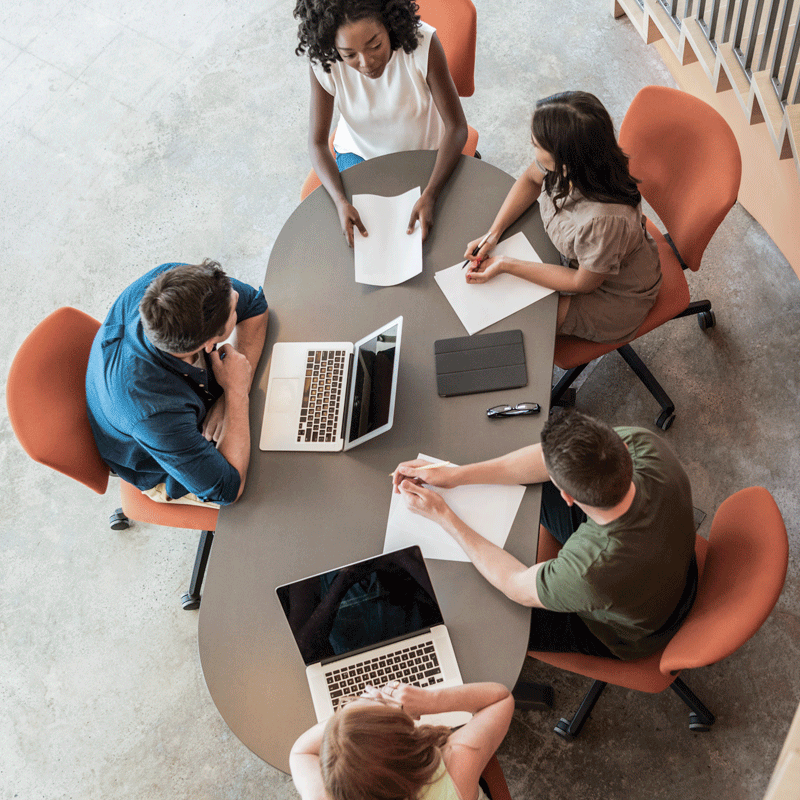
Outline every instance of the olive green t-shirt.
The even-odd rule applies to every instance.
[[[646,429],[623,427],[615,429],[628,447],[633,461],[633,481],[636,490],[631,506],[621,517],[606,525],[600,525],[589,519],[575,531],[555,558],[544,563],[537,576],[538,595],[545,608],[559,612],[577,612],[592,633],[621,659],[632,659],[646,656],[665,646],[672,633],[653,635],[665,624],[681,599],[694,549],[695,534],[691,490],[687,475],[670,447],[659,437]]]

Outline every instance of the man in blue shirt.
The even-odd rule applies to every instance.
[[[243,492],[250,454],[249,389],[263,348],[268,320],[267,304],[262,291],[227,276],[218,263],[207,260],[199,265],[165,264],[155,268],[127,288],[115,302],[95,338],[88,363],[86,385],[89,419],[101,456],[115,473],[155,499],[230,504]]]

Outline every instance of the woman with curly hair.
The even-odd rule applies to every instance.
[[[309,149],[313,167],[336,205],[344,235],[352,247],[354,226],[367,235],[360,217],[345,195],[339,172],[364,160],[389,153],[417,149],[439,150],[430,179],[409,219],[409,233],[419,221],[424,239],[430,228],[438,195],[454,168],[467,137],[467,127],[460,101],[449,71],[444,51],[434,29],[420,20],[415,0],[297,0],[294,16],[300,20],[298,54],[309,54],[311,91]],[[341,116],[334,141],[335,161],[327,145],[335,102]]]
[[[491,683],[471,684],[443,689],[419,688],[393,681],[380,690],[369,687],[362,696],[342,705],[330,719],[318,724],[302,735],[293,746],[290,756],[291,774],[302,800],[487,800],[479,784],[480,774],[506,734],[514,708],[513,697],[503,685]],[[445,726],[415,725],[420,715],[464,709],[474,714],[469,723],[454,731]]]
[[[471,255],[481,239],[469,243],[465,256],[472,261],[466,277],[469,283],[482,283],[505,271],[559,292],[557,333],[600,342],[623,342],[632,339],[656,300],[662,278],[656,243],[646,231],[637,181],[629,172],[628,159],[619,146],[608,111],[594,95],[580,91],[562,92],[538,101],[533,115],[531,140],[534,148],[534,161],[510,190],[477,254]],[[561,265],[551,265],[489,255],[508,226],[524,213],[538,198],[544,228],[561,255]]]

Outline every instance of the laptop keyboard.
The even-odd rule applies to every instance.
[[[344,372],[346,351],[338,350],[308,351],[304,390],[297,437],[297,442],[334,442],[338,437],[337,424],[343,383],[345,378]]]
[[[380,688],[390,681],[399,680],[404,683],[416,686],[427,686],[442,682],[443,678],[434,646],[431,642],[423,642],[396,651],[392,653],[368,659],[358,664],[332,670],[326,675],[329,692],[335,708],[341,698],[362,694],[367,684]]]

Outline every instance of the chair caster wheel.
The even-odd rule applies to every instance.
[[[675,413],[670,411],[663,411],[656,420],[655,423],[661,430],[666,431],[671,427],[675,419]]]
[[[193,597],[187,592],[182,595],[181,602],[183,610],[196,610],[200,607],[201,597]]]
[[[570,721],[564,718],[561,718],[554,728],[554,732],[567,741],[572,741],[575,739],[575,735],[569,731]]]
[[[699,733],[708,732],[712,729],[710,724],[702,720],[700,716],[693,712],[691,712],[689,716],[689,727],[690,731]]]
[[[708,311],[703,311],[697,315],[697,319],[700,329],[704,331],[714,327],[716,323],[715,315],[712,309]]]
[[[109,525],[112,530],[126,530],[131,527],[131,523],[120,507],[109,517]]]

